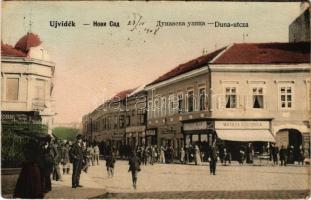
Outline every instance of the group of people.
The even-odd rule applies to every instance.
[[[288,164],[294,164],[295,161],[298,161],[298,164],[304,165],[304,150],[301,144],[298,149],[296,149],[292,146],[289,146],[286,148],[282,145],[280,149],[275,145],[272,145],[271,150],[271,155],[274,165],[278,165],[278,161],[280,160],[280,164],[281,166],[285,166]]]
[[[258,153],[262,156],[265,156],[268,160],[273,161],[273,165],[278,165],[280,160],[280,164],[281,166],[285,166],[288,164],[294,164],[296,160],[298,163],[303,165],[304,161],[304,150],[301,144],[298,148],[294,148],[294,146],[289,145],[286,149],[283,144],[280,148],[275,144],[273,143],[269,146],[263,145],[261,151]],[[247,147],[241,146],[240,149],[239,153],[239,157],[238,161],[242,166],[244,162],[251,164],[254,162],[254,158],[256,155],[253,145],[250,142]]]

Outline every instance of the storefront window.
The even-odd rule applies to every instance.
[[[261,87],[255,87],[257,88],[253,88],[253,108],[262,108],[264,107],[264,103],[263,88]]]
[[[226,96],[225,94],[226,102],[226,108],[236,108],[237,106],[236,101],[237,103],[236,87],[226,87]]]

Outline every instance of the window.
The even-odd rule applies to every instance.
[[[161,100],[161,116],[166,116],[166,97],[162,97]]]
[[[292,87],[290,86],[281,86],[280,89],[280,100],[281,108],[292,108],[293,104],[292,95]]]
[[[188,98],[187,96],[188,102],[188,112],[193,112],[194,110],[194,100],[193,91],[189,91],[188,94]]]
[[[115,116],[114,125],[115,130],[118,126],[118,118],[119,117]]]
[[[225,89],[226,95],[225,93],[225,98],[226,108],[236,108],[237,106],[237,102],[236,104],[237,100],[236,91],[236,87],[226,87]]]
[[[148,118],[152,118],[152,101],[148,101],[148,110],[147,108],[148,114]]]
[[[19,79],[17,78],[7,78],[6,83],[6,99],[9,100],[18,100],[19,83]]]
[[[46,82],[45,80],[37,79],[35,85],[35,99],[38,100],[44,100],[45,98],[45,88]]]
[[[174,104],[174,95],[170,95],[169,98],[168,102],[169,110],[169,115],[172,115],[173,114],[175,109]]]
[[[145,114],[143,110],[138,110],[138,116],[137,116],[139,121],[139,125],[143,125],[145,122]]]
[[[154,101],[154,110],[153,108],[154,113],[154,117],[159,117],[159,110],[160,112],[159,104],[159,100],[157,97]]]
[[[261,87],[254,87],[252,92],[253,94],[253,98],[252,105],[253,103],[253,108],[262,108],[264,107],[264,103],[263,88]]]
[[[179,94],[178,95],[178,113],[182,113],[183,111],[183,94],[181,93]]]
[[[199,110],[202,111],[206,110],[206,93],[205,88],[200,88],[199,91],[199,99],[200,101],[199,106]]]
[[[124,128],[125,126],[124,115],[120,115],[119,121],[120,125],[120,128]]]
[[[130,115],[126,116],[126,125],[127,127],[130,126],[130,116],[128,116]]]

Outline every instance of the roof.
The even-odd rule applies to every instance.
[[[132,88],[134,89],[130,89],[124,90],[118,93],[113,97],[109,100],[122,100],[124,99],[129,95],[135,90],[138,88]]]
[[[133,96],[138,94],[139,93],[144,91],[146,85],[142,85],[138,87],[133,90],[133,92],[132,92],[127,96]]]
[[[304,42],[300,42],[298,43],[248,43],[234,44],[230,47],[225,50],[222,54],[211,63],[215,64],[272,64],[289,63],[287,64],[294,63],[310,63],[310,43]]]
[[[310,42],[299,42],[297,43],[237,43],[230,46],[219,49],[211,53],[197,58],[183,64],[179,65],[170,71],[161,76],[146,86],[155,84],[172,78],[185,73],[202,67],[208,64],[282,64],[280,63],[287,64],[310,63]]]
[[[201,56],[188,62],[179,65],[170,71],[161,76],[149,84],[147,85],[150,85],[164,81],[174,77],[185,73],[202,67],[209,63],[212,59],[216,57],[219,53],[225,49],[224,47],[206,55]]]
[[[18,42],[16,43],[15,48],[16,49],[20,50],[26,53],[28,52],[31,47],[35,47],[40,45],[42,43],[38,35],[28,32],[28,33],[21,38],[20,38]]]
[[[23,57],[27,57],[27,55],[31,47],[36,47],[40,45],[42,43],[38,35],[28,32],[28,33],[18,40],[18,41],[14,47],[8,44],[3,44],[1,41],[1,55],[4,56]]]
[[[1,44],[1,55],[3,56],[7,56],[22,57],[26,57],[26,53],[23,52],[14,48],[13,46],[6,44]]]

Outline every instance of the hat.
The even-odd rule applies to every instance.
[[[82,135],[80,134],[79,133],[76,137],[77,140],[82,139]]]

